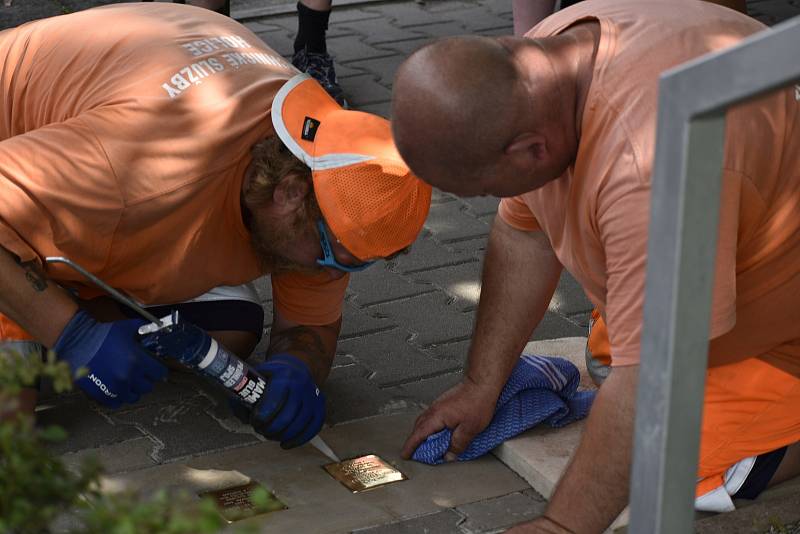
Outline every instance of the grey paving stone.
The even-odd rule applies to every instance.
[[[288,13],[284,15],[260,18],[248,19],[248,22],[256,21],[268,24],[271,26],[277,26],[293,34],[297,29],[297,15],[295,11],[294,13]],[[248,0],[254,2],[259,2],[262,0]],[[233,1],[238,3],[238,0]]]
[[[87,449],[65,454],[61,457],[66,465],[76,469],[86,461],[90,459],[98,459],[102,465],[105,473],[115,473],[131,471],[156,465],[151,456],[152,453],[159,445],[147,437],[139,437],[133,439],[92,449]]]
[[[376,383],[368,378],[373,372],[360,364],[333,368],[322,389],[327,397],[327,410],[326,423],[332,425],[382,414],[386,406],[391,406],[397,399],[397,392],[387,389],[380,389]]]
[[[397,41],[375,45],[376,47],[397,53],[407,56],[423,46],[433,41],[432,37],[422,37],[401,41]],[[417,32],[418,27],[413,29]]]
[[[404,384],[391,390],[404,394],[406,398],[414,399],[418,405],[424,406],[428,406],[443,393],[460,382],[463,376],[461,370],[444,374],[410,383]]]
[[[368,75],[347,77],[339,82],[341,86],[352,105],[356,107],[371,104],[390,102],[391,98],[391,91],[382,85],[375,81],[373,75],[369,74]]]
[[[137,429],[128,426],[117,424],[95,410],[92,402],[84,396],[70,398],[68,402],[58,402],[53,406],[46,409],[37,411],[37,425],[44,427],[56,424],[66,430],[69,437],[66,441],[52,444],[48,447],[53,453],[58,454],[102,447],[136,438],[143,437],[144,434]]]
[[[343,341],[338,344],[337,353],[351,355],[358,364],[371,371],[368,378],[380,387],[389,387],[453,371],[460,368],[461,362],[433,357],[408,343],[411,336],[407,330],[399,328],[393,330]]]
[[[467,212],[477,217],[489,215],[497,214],[500,198],[489,196],[483,197],[475,197],[458,199],[461,202],[467,206]]]
[[[556,339],[566,337],[586,336],[586,329],[579,326],[565,318],[557,314],[550,312],[546,312],[545,316],[535,330],[530,340]]]
[[[441,289],[454,300],[452,305],[461,309],[474,309],[478,304],[480,297],[480,280],[482,266],[481,262],[471,262],[458,265],[420,272],[408,276],[422,284],[432,284]]]
[[[586,296],[578,282],[574,279],[570,273],[564,270],[561,275],[559,282],[552,300],[549,307],[550,310],[566,316],[591,311],[593,306]]]
[[[504,496],[464,505],[457,507],[457,511],[467,518],[460,526],[461,530],[466,534],[477,534],[509,527],[513,525],[539,517],[545,511],[546,503],[543,498],[535,499],[520,492]]]
[[[276,31],[280,31],[286,29],[282,26],[277,24],[273,24],[265,21],[247,21],[242,24],[255,34]]]
[[[357,21],[365,21],[383,17],[381,13],[377,13],[371,9],[363,8],[356,8],[338,9],[334,8],[332,11],[330,21],[331,25],[342,23],[351,23]]]
[[[426,230],[421,235],[412,246],[408,254],[399,256],[390,261],[391,267],[394,271],[406,274],[445,266],[477,261],[477,257],[473,254],[471,249],[456,250],[456,244],[446,245],[436,242]]]
[[[165,381],[155,384],[153,391],[147,394],[142,396],[136,404],[123,406],[117,412],[106,410],[101,410],[108,414],[120,413],[146,405],[176,402],[192,398],[198,395],[198,391],[212,388],[203,378],[194,374],[188,370],[179,370],[171,369]]]
[[[581,327],[584,331],[583,335],[587,335],[586,333],[589,325],[591,312],[587,311],[568,315],[566,318],[571,322]]]
[[[473,321],[474,313],[468,312],[461,312],[453,306],[450,297],[440,292],[436,292],[413,297],[408,299],[381,304],[371,307],[370,310],[378,313],[382,316],[388,317],[416,336],[410,341],[416,346],[426,346],[436,343],[463,339],[464,334],[470,330]]]
[[[489,225],[467,213],[464,205],[458,202],[431,206],[425,227],[438,241],[446,243],[453,241],[475,238],[487,235],[490,229]]]
[[[69,13],[83,10],[98,6],[125,2],[127,0],[104,0],[100,1],[94,0],[53,0],[55,4],[60,5],[65,13]],[[15,0],[15,3],[20,1],[19,0]]]
[[[383,331],[397,327],[398,323],[393,317],[376,313],[371,310],[367,311],[362,309],[357,306],[346,301],[344,305],[342,329],[339,338],[341,340]]]
[[[223,427],[205,411],[211,406],[209,399],[201,396],[181,402],[148,406],[111,416],[115,423],[139,430],[160,444],[160,448],[154,451],[153,458],[156,462],[160,463],[185,457],[259,442],[257,438],[251,434],[233,432]]]
[[[354,530],[353,533],[362,534],[435,534],[460,533],[459,525],[464,519],[459,513],[451,509],[440,512],[384,525],[363,529]]]
[[[294,51],[294,30],[278,29],[262,32],[255,32],[258,37],[279,54],[286,58],[290,58]]]
[[[436,290],[428,285],[418,283],[414,280],[392,271],[388,268],[392,265],[384,262],[379,263],[360,273],[352,274],[348,288],[349,301],[358,306],[364,306],[389,301]]]
[[[488,9],[488,11],[497,15],[505,16],[510,19],[513,17],[511,3],[505,0],[481,0],[480,4]]]
[[[472,332],[472,328],[463,335],[464,339],[445,343],[434,343],[422,347],[422,351],[440,359],[460,362],[462,369],[466,362]]]
[[[371,74],[376,77],[377,81],[385,86],[390,87],[393,81],[396,70],[405,58],[399,55],[392,55],[380,58],[355,61],[348,64],[348,66],[355,67]]]
[[[379,16],[391,19],[392,23],[402,28],[405,27],[431,23],[436,21],[436,17],[418,4],[409,2],[402,2],[400,3],[385,4],[378,6],[371,6],[363,10],[368,12],[379,14]]]
[[[442,21],[408,28],[415,32],[419,36],[423,36],[431,40],[447,37],[464,35],[469,33],[465,26],[459,22],[452,20],[444,20]],[[447,19],[452,18],[448,15]]]
[[[6,7],[0,1],[0,30],[8,29],[33,20],[60,15],[64,13],[60,6],[56,2],[49,0],[15,0],[11,7]]]
[[[370,44],[376,44],[404,40],[417,37],[419,35],[405,28],[401,28],[391,22],[388,18],[382,17],[372,19],[367,23],[363,23],[358,21],[343,23],[342,26],[357,34],[361,35],[365,43]]]
[[[748,2],[748,14],[766,24],[772,25],[795,16],[800,15],[800,7],[794,4],[784,1],[765,1],[761,2]]]
[[[469,9],[454,11],[448,13],[448,18],[463,26],[468,34],[480,34],[489,29],[505,29],[509,35],[513,33],[513,22],[509,19],[493,13],[486,7],[481,6]]]
[[[361,76],[370,74],[369,72],[359,68],[353,63],[345,65],[346,64],[336,63],[335,65],[335,69],[337,77],[340,80],[355,76]],[[335,54],[335,50],[331,52]]]
[[[475,8],[476,4],[482,4],[482,2],[478,2],[462,0],[435,0],[426,5],[427,11],[433,14],[444,17],[449,18],[459,11],[462,10],[471,10]]]
[[[369,104],[357,106],[353,106],[355,110],[358,109],[362,111],[375,114],[383,117],[389,119],[391,114],[391,103],[387,101],[373,104]]]
[[[327,46],[336,61],[340,63],[346,63],[350,61],[355,61],[391,55],[391,53],[384,50],[367,44],[362,41],[359,36],[352,35],[327,39]]]
[[[448,244],[449,248],[455,253],[465,254],[469,254],[476,258],[477,260],[482,261],[488,241],[488,236],[484,236],[476,239],[455,242]]]
[[[448,193],[441,191],[436,188],[432,188],[431,203],[432,205],[437,204],[456,201],[458,197]]]

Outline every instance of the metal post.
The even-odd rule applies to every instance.
[[[731,105],[800,79],[800,16],[744,40],[735,47],[699,58],[663,74],[660,82],[656,154],[653,169],[646,286],[631,488],[631,532],[646,534],[691,532],[708,341],[717,229],[725,109]]]

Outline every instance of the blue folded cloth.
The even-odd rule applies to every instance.
[[[564,358],[527,355],[523,354],[514,369],[497,402],[493,419],[487,428],[482,431],[458,457],[460,461],[469,460],[482,456],[506,440],[542,422],[557,428],[583,418],[589,413],[596,391],[576,391],[580,380],[580,373],[576,366]],[[449,447],[452,434],[451,430],[445,429],[429,436],[412,455],[413,460],[432,465],[443,463],[443,458]]]

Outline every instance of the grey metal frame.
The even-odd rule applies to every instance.
[[[655,158],[652,183],[646,287],[631,488],[631,532],[647,534],[692,532],[694,498],[709,332],[716,238],[718,230],[725,109],[734,104],[800,80],[800,16],[759,33],[726,50],[704,56],[665,72],[660,79]]]

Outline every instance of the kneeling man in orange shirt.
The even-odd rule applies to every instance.
[[[437,400],[419,419],[403,450],[408,456],[427,435],[446,427],[454,430],[450,451],[457,454],[490,422],[498,396],[527,340],[546,310],[563,267],[579,281],[597,311],[591,347],[613,367],[599,391],[578,450],[549,503],[545,516],[514,532],[602,532],[627,504],[640,344],[656,116],[658,77],[664,70],[711,51],[726,47],[764,28],[763,24],[726,8],[694,1],[587,0],[545,19],[523,38],[464,37],[441,40],[416,52],[400,67],[394,85],[392,125],[398,149],[415,174],[443,190],[466,196],[492,194],[503,198],[487,247],[477,322],[463,382]],[[800,473],[800,309],[800,104],[793,86],[736,106],[727,112],[721,213],[696,501],[698,510],[732,511],[734,498],[753,498],[768,485]]]

